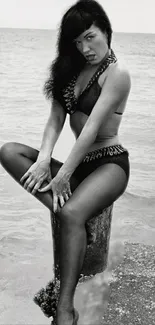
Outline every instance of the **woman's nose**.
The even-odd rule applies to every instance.
[[[90,47],[89,49],[88,43],[84,42],[83,41],[82,48],[83,55],[84,53],[85,55],[89,53]]]

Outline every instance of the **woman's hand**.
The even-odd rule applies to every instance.
[[[38,190],[40,192],[44,192],[50,190],[52,190],[53,196],[53,211],[55,214],[58,210],[58,204],[60,204],[60,207],[63,207],[66,201],[68,201],[72,194],[71,192],[69,178],[70,180],[71,175],[66,173],[62,173],[60,170],[57,174],[49,184],[43,188]]]
[[[48,162],[45,160],[41,161],[36,161],[27,171],[22,177],[20,180],[20,183],[22,183],[24,188],[29,192],[34,195],[35,195],[38,190],[41,186],[43,182],[45,180],[49,182],[51,181],[51,174],[49,162]]]

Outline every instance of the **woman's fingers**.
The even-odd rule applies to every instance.
[[[53,212],[56,213],[58,209],[58,196],[55,194],[53,194]]]
[[[26,189],[30,186],[29,185],[33,180],[32,175],[30,175],[24,183],[23,185],[24,189],[25,189],[28,190]]]
[[[28,171],[21,177],[20,182],[21,183],[23,183],[25,179],[28,179],[26,178],[32,174]]]
[[[32,180],[28,185],[26,189],[29,193],[31,193],[33,188],[35,185],[35,180]]]
[[[68,193],[66,192],[62,192],[64,193],[58,196],[61,208],[62,208],[69,199],[70,197]]]
[[[37,182],[33,189],[31,193],[33,194],[31,195],[35,195],[36,193],[39,189],[43,182],[43,180],[39,180],[41,181]]]
[[[40,189],[37,190],[40,192],[45,192],[51,189],[52,187],[50,182],[48,185]]]
[[[29,176],[23,185],[24,189],[28,191],[29,192],[30,192],[34,195],[37,191],[41,185],[43,181],[43,179],[40,179],[38,182],[35,178],[34,179],[32,175],[29,175]],[[23,178],[22,181],[23,183]]]
[[[69,199],[69,195],[66,193],[64,193],[65,202],[66,201],[70,200]]]
[[[67,194],[69,195],[69,198],[72,194],[70,187],[70,185],[67,190]]]
[[[59,195],[60,206],[63,207],[65,203],[64,197],[61,195]]]

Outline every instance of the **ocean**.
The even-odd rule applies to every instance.
[[[127,190],[114,206],[111,237],[111,243],[115,240],[144,243],[155,246],[155,220],[154,216],[155,206],[154,194],[155,190],[155,157],[154,153],[155,139],[155,94],[154,90],[155,80],[155,34],[146,34],[114,33],[112,47],[117,57],[125,63],[131,73],[132,87],[127,106],[119,132],[121,142],[129,151],[130,155],[131,173]],[[0,241],[0,324],[44,324],[48,322],[32,301],[34,293],[43,285],[52,278],[52,260],[53,262],[50,219],[49,211],[38,201],[24,190],[6,173],[0,165],[0,220],[1,224]],[[43,90],[44,82],[48,75],[48,68],[55,55],[56,43],[56,32],[51,30],[5,29],[0,29],[1,48],[0,53],[0,83],[1,87],[0,96],[0,146],[6,142],[13,141],[23,143],[39,149],[45,124],[49,114],[50,104],[44,97]],[[62,161],[66,159],[74,143],[74,137],[69,128],[68,119],[55,148],[54,157]]]

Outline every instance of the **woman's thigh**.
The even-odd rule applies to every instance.
[[[2,165],[8,172],[13,173],[20,179],[21,177],[31,165],[35,162],[36,162],[39,152],[38,150],[24,144],[14,142],[10,142],[3,145],[0,150],[0,160]],[[51,167],[52,176],[55,177],[55,176],[62,165],[63,163],[59,161],[52,158],[51,161],[50,167]],[[21,155],[22,159],[19,159]]]
[[[38,150],[24,144],[14,142],[10,142],[3,145],[0,150],[0,161],[2,165],[13,178],[18,182],[19,182],[21,178],[34,162],[36,162],[39,152]],[[52,158],[51,159],[50,165],[52,178],[54,178],[63,164],[63,163],[56,159]],[[77,187],[79,183],[77,179],[73,176],[71,179],[71,190],[74,191],[76,187]]]
[[[38,156],[39,151],[29,146],[19,143],[11,142],[13,143],[7,143],[1,147],[0,152],[0,161],[2,165],[11,176],[21,185],[20,180],[21,178],[36,160]],[[44,193],[41,193],[37,191],[36,195],[35,193],[35,198],[37,199],[51,211],[53,210],[53,198],[51,190]],[[51,163],[50,163],[52,178],[54,178],[59,170],[63,164],[63,163],[55,159],[51,158]],[[72,176],[71,179],[71,187],[72,193],[78,185],[79,183],[76,179],[76,178]],[[49,183],[45,180],[42,184],[43,187],[47,185]],[[58,210],[61,210],[60,206]]]
[[[100,212],[105,208],[111,205],[115,201],[117,200],[120,195],[122,195],[126,188],[128,181],[126,174],[122,168],[118,165],[113,163],[109,163],[99,167],[83,180],[76,189],[61,211],[62,217],[64,214],[70,218],[74,222],[84,223]]]

